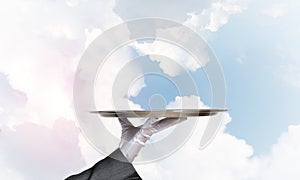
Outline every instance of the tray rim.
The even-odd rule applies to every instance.
[[[149,118],[154,117],[152,118],[165,117],[185,117],[206,116],[210,116],[215,115],[220,112],[225,112],[229,110],[225,109],[206,109],[202,108],[204,109],[175,109],[155,110],[106,110],[94,111],[90,111],[90,113],[97,114],[98,114],[103,117],[113,117],[134,118]]]

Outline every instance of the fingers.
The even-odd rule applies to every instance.
[[[132,124],[127,118],[119,117],[118,119],[123,129],[123,127],[131,126],[134,126]]]
[[[153,126],[156,122],[160,121],[160,119],[158,118],[148,118],[144,124],[143,124],[141,128],[149,128]]]
[[[166,118],[156,123],[154,127],[152,127],[156,129],[156,131],[161,131],[168,128],[180,123],[188,119],[185,117],[180,117],[178,118]]]
[[[176,118],[166,118],[162,119],[158,118],[148,118],[144,124],[141,126],[136,128],[139,129],[144,129],[148,131],[151,131],[151,135],[155,133],[163,130],[173,126],[187,120],[187,117],[180,117]],[[127,118],[118,118],[122,127],[122,133],[125,134],[130,128],[130,130],[134,127],[129,121]]]

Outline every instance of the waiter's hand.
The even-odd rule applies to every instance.
[[[127,118],[119,118],[119,121],[121,125],[122,129],[122,133],[120,145],[120,148],[122,152],[129,162],[132,162],[134,159],[138,154],[141,149],[152,135],[163,130],[173,126],[187,119],[186,117],[179,117],[177,118],[166,118],[162,119],[154,118],[148,118],[146,122],[141,126],[137,127],[135,127],[131,124]]]

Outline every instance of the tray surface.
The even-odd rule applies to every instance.
[[[228,110],[225,109],[169,109],[165,110],[125,110],[111,111],[113,110],[105,111],[91,111],[91,113],[94,113],[99,114],[103,117],[114,117],[139,118],[143,118],[143,117],[147,118],[154,117],[152,118],[169,117],[185,117],[206,116],[210,116],[215,115],[220,112],[224,112]]]

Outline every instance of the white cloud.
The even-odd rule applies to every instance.
[[[79,59],[82,53],[85,49],[86,37],[86,31],[97,32],[90,29],[104,30],[120,22],[120,18],[113,12],[114,1],[92,1],[90,6],[86,6],[84,1],[67,1],[66,3],[73,6],[78,3],[77,8],[68,6],[63,2],[46,1],[42,2],[28,1],[9,1],[1,4],[0,9],[1,14],[0,19],[5,27],[0,35],[1,40],[0,47],[1,54],[0,67],[0,72],[6,74],[13,88],[25,94],[28,98],[23,116],[29,118],[21,118],[23,122],[26,120],[51,127],[57,117],[65,117],[70,119],[74,119],[71,103],[72,101],[72,88],[74,72]]]
[[[86,40],[85,43],[85,48],[89,48],[88,47],[93,41],[94,40],[103,32],[101,29],[97,28],[92,28],[94,29],[85,29]]]
[[[97,109],[107,110],[110,109],[128,109],[128,104],[134,107],[131,108],[141,109],[141,107],[132,103],[127,97],[136,96],[145,85],[143,75],[142,69],[138,66],[134,64],[129,64],[134,57],[131,52],[131,48],[125,47],[119,49],[116,53],[112,54],[105,62],[99,70],[96,79],[94,87],[95,94],[94,95]],[[140,77],[137,83],[131,87],[132,83],[139,77]],[[114,87],[117,83],[118,87]],[[125,73],[120,75],[119,73]]]
[[[177,152],[164,160],[158,161],[153,164],[139,165],[134,165],[143,179],[200,179],[208,179],[212,180],[216,179],[246,179],[255,175],[256,162],[251,160],[250,158],[253,154],[253,148],[243,140],[238,139],[230,134],[224,132],[225,125],[230,122],[231,119],[227,113],[223,122],[223,126],[218,133],[215,138],[209,146],[203,150],[199,150],[200,139],[209,120],[209,117],[200,117],[198,120],[197,126],[193,134],[186,144]],[[168,105],[169,108],[176,108],[180,107],[189,108],[207,108],[197,96],[192,96],[188,97],[177,97],[176,100]],[[195,119],[193,118],[188,118],[188,120]]]
[[[57,119],[52,128],[28,122],[15,126],[14,130],[4,127],[0,134],[0,152],[1,166],[5,166],[4,171],[1,170],[0,176],[12,176],[12,178],[21,179],[61,179],[69,175],[73,170],[83,166],[85,163],[82,158],[78,143],[78,137],[79,131],[73,122],[65,119]]]
[[[78,138],[71,130],[79,131],[73,123],[67,125],[67,129],[62,123],[57,128],[57,119],[62,118],[75,120],[72,105],[73,76],[79,59],[90,39],[87,40],[88,32],[95,34],[121,22],[120,18],[113,12],[114,1],[89,1],[89,5],[84,1],[17,1],[0,2],[0,17],[3,27],[0,36],[1,40],[0,45],[0,75],[5,74],[9,82],[9,87],[0,92],[2,112],[1,116],[1,126],[0,139],[1,163],[0,179],[63,179],[72,172],[82,168],[86,168],[84,160],[89,161],[87,153],[92,152],[83,147],[81,152],[78,145]],[[2,82],[7,80],[0,79],[1,88],[4,88]]]
[[[227,0],[225,1],[212,2],[210,6],[210,7],[203,10],[199,13],[195,12],[192,12],[188,13],[189,17],[185,22],[186,25],[192,28],[197,29],[203,29],[208,30],[212,32],[216,32],[219,28],[228,23],[230,16],[236,14],[242,13],[246,9],[249,2],[249,0],[244,0],[240,1],[236,0]]]
[[[136,97],[143,88],[147,86],[146,85],[144,81],[144,78],[139,78],[131,84],[129,88],[129,92],[128,93],[129,97]]]
[[[300,165],[300,140],[300,125],[296,126],[290,126],[287,132],[283,134],[272,148],[270,154],[255,156],[253,156],[253,148],[244,141],[244,140],[236,138],[225,131],[226,124],[230,122],[231,119],[227,113],[225,120],[223,122],[223,126],[218,133],[213,141],[207,148],[200,150],[199,147],[200,138],[209,118],[202,118],[198,119],[198,123],[194,133],[184,147],[174,154],[164,160],[158,161],[152,164],[136,165],[135,166],[141,177],[146,180],[149,179],[204,179],[215,180],[222,179],[226,180],[255,179],[272,179],[276,180],[285,179],[289,179],[294,180],[299,179],[300,175],[298,169]],[[195,96],[191,97],[176,98],[176,101],[172,102],[170,106],[171,108],[181,106],[182,99],[193,104],[201,99]]]
[[[174,101],[170,102],[167,106],[167,109],[193,109],[202,108],[207,109],[208,107],[204,105],[204,104],[200,99],[200,97],[193,95],[191,96],[183,96],[185,97],[176,96]]]
[[[221,1],[215,0],[206,1],[192,0],[182,1],[178,0],[174,1],[170,4],[169,2],[153,1],[141,2],[137,0],[132,1],[128,1],[118,1],[116,4],[115,11],[123,20],[128,21],[128,20],[146,17],[158,17],[166,19],[170,19],[178,22],[183,23],[183,22],[190,27],[200,30],[205,29],[214,32],[218,30],[222,26],[227,23],[231,15],[240,13],[246,9],[250,0],[225,0]]]
[[[131,1],[126,3],[126,1],[118,1],[115,8],[116,13],[124,20],[128,20],[146,17],[154,17],[170,19],[186,25],[198,31],[203,29],[215,32],[222,26],[227,23],[231,15],[240,13],[246,9],[248,4],[249,0],[243,0],[241,1],[237,0],[215,1],[202,1],[201,3],[198,1],[191,0],[189,1],[173,1],[171,6],[169,3],[164,3],[160,1],[151,1],[147,2]],[[203,56],[201,64],[197,63],[189,54],[178,47],[161,41],[156,40],[151,43],[136,43],[133,45],[140,54],[149,55],[151,60],[159,62],[160,67],[163,71],[165,73],[173,77],[179,75],[183,67],[189,70],[194,71],[203,66],[208,62],[208,56],[203,51]],[[157,31],[156,34],[165,32],[163,29]],[[154,56],[158,54],[163,56]],[[168,34],[171,31],[167,31]],[[166,57],[171,59],[164,58]],[[181,8],[174,8],[179,7]]]
[[[191,71],[195,71],[199,68],[203,67],[208,61],[208,54],[207,56],[205,52],[203,52],[203,57],[201,60],[201,64],[194,59],[188,52],[177,46],[163,41],[157,40],[154,41],[150,43],[147,42],[141,43],[136,42],[132,44],[132,48],[133,47],[137,50],[140,55],[149,55],[149,57],[152,61],[156,61],[159,62],[159,66],[163,71],[166,75],[167,74],[172,77],[179,75],[186,69]],[[156,32],[159,33],[164,33],[162,32]],[[162,31],[164,30],[159,30]]]
[[[288,10],[288,5],[285,3],[276,3],[269,7],[264,9],[263,11],[262,9],[263,14],[267,15],[274,18],[278,18],[284,15]]]
[[[130,64],[131,60],[134,59],[131,49],[127,47],[123,47],[109,57],[105,63],[98,72],[95,83],[94,88],[94,96],[96,108],[98,110],[120,110],[129,109],[138,110],[142,109],[140,105],[136,104],[129,100],[129,97],[133,97],[138,95],[141,90],[146,86],[144,81],[143,72],[141,68],[135,64]],[[108,131],[117,137],[120,137],[121,130],[118,121],[113,121],[108,118],[101,118],[102,122]],[[132,121],[133,124],[139,123],[136,121]],[[117,88],[115,85],[118,84]]]
[[[292,125],[288,127],[288,131],[282,134],[275,145],[274,144],[271,150],[271,153],[266,156],[262,158],[261,163],[262,163],[260,173],[262,173],[258,175],[258,179],[267,179],[278,180],[285,179],[294,180],[298,180],[300,176],[300,170],[299,172],[300,162],[300,140],[299,142],[300,136],[300,125]]]
[[[79,137],[79,145],[82,156],[86,164],[85,166],[82,166],[76,169],[73,169],[73,172],[69,174],[77,174],[85,170],[89,167],[91,167],[95,164],[100,160],[106,157],[100,153],[91,145],[83,134],[80,134]]]
[[[199,11],[208,7],[211,2],[210,0],[205,0],[201,1],[197,0],[184,0],[186,1],[178,0],[173,0],[172,3],[169,1],[165,1],[155,0],[149,1],[129,0],[125,0],[121,1],[117,1],[115,8],[115,12],[125,21],[139,18],[148,17],[158,17],[166,19],[170,19],[174,20],[178,22],[182,22],[187,18],[187,13]]]
[[[177,21],[181,19],[179,22],[184,24],[194,29],[199,30],[205,29],[214,32],[216,32],[219,28],[227,23],[231,15],[240,13],[246,9],[248,4],[248,0],[241,1],[233,0],[228,0],[220,2],[210,1],[210,7],[206,7],[203,3],[201,8],[199,5],[195,8],[193,3],[183,2],[174,2],[179,4],[180,7],[185,10],[185,15],[180,17],[185,17],[185,19],[175,18],[182,12],[177,10],[168,9],[174,16],[170,19]],[[206,65],[209,59],[207,53],[203,52],[203,57],[200,64],[189,54],[181,48],[172,44],[162,41],[156,40],[151,43],[146,42],[144,43],[134,43],[133,46],[141,55],[149,55],[151,60],[159,62],[159,65],[163,72],[173,77],[179,75],[184,68],[194,71]],[[161,7],[161,4],[158,6],[155,1],[148,4],[146,10],[135,14],[135,10],[126,12],[123,12],[127,5],[118,1],[116,11],[123,19],[127,20],[133,18],[139,13],[139,18],[144,17],[151,17],[152,12],[156,12],[153,17],[159,17],[166,18],[165,9],[161,12],[161,8],[157,8],[153,11],[149,10],[153,6]],[[156,34],[165,33],[164,29],[159,29]],[[141,9],[146,6],[141,6],[137,1],[135,5]],[[175,27],[174,32],[178,33]],[[165,32],[170,33],[170,30]],[[123,10],[119,7],[125,8]]]

